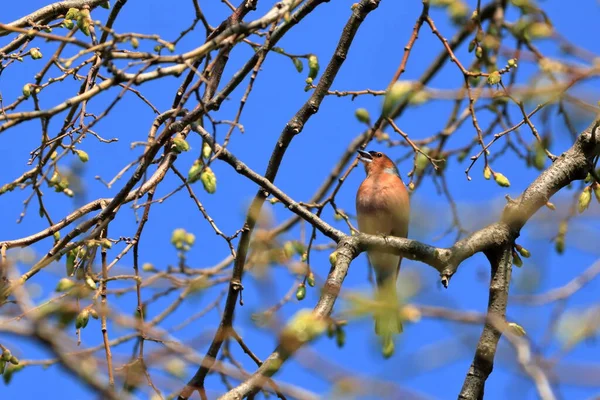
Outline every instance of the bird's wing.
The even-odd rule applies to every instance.
[[[392,228],[390,234],[397,237],[407,237],[410,215],[410,205],[408,193],[404,184],[399,176],[387,173],[385,177],[380,178],[385,184],[379,195],[383,201],[391,219]]]
[[[385,179],[389,180],[391,185],[387,186],[394,189],[392,190],[384,190],[382,196],[386,197],[386,202],[388,206],[391,229],[390,235],[397,237],[407,238],[410,219],[410,203],[407,190],[400,177],[389,174]],[[399,257],[397,263],[394,265],[397,265],[396,274],[399,270],[401,265],[402,258]]]
[[[409,214],[409,199],[404,185],[398,176],[391,174],[387,174],[378,177],[377,187],[366,182],[359,189],[358,196],[363,201],[357,201],[357,219],[359,230],[364,233],[378,235],[388,235],[400,237],[406,237],[408,232]],[[375,269],[380,271],[380,280],[397,273],[401,262],[401,258],[393,254],[372,251],[368,253],[371,263]]]

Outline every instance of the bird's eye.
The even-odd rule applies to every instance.
[[[381,156],[382,158],[382,152],[381,154],[380,152],[375,155],[380,158]]]

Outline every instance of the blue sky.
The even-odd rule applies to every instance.
[[[332,339],[321,338],[309,348],[345,370],[366,377],[384,379],[428,398],[454,398],[459,392],[482,327],[427,319],[406,327],[393,358],[383,361],[377,350],[370,319],[352,322],[347,330],[347,344],[339,350]],[[369,96],[338,98],[330,95],[289,147],[275,184],[296,200],[308,200],[352,141],[365,127],[354,118],[355,108],[367,108],[373,117],[380,112],[381,99]],[[598,238],[600,207],[595,201],[587,212],[573,221],[567,239],[567,251],[558,257],[549,241],[556,231],[556,215],[565,215],[578,185],[552,199],[559,209],[554,214],[541,210],[535,222],[525,228],[518,242],[532,251],[532,258],[514,273],[511,294],[547,290],[564,284],[595,262],[599,251],[589,238]],[[242,115],[245,134],[235,130],[229,150],[257,172],[263,173],[280,131],[309,96],[304,90],[306,73],[298,74],[288,58],[270,53]],[[421,1],[404,2],[385,0],[364,21],[332,89],[337,90],[384,89],[397,67],[421,7]],[[109,180],[142,150],[129,147],[131,142],[144,140],[154,117],[152,111],[135,96],[129,95],[95,129],[105,138],[117,137],[120,141],[105,145],[88,136],[80,147],[91,155],[85,169],[85,201],[116,195],[124,180],[107,189],[95,176]],[[197,242],[187,257],[191,267],[211,267],[229,254],[225,242],[216,236],[183,190],[154,208],[140,243],[141,262],[151,262],[160,270],[177,263],[177,253],[169,242],[172,230],[180,227],[196,234]],[[464,225],[473,230],[493,221],[501,212],[506,194],[516,197],[538,174],[512,155],[505,155],[493,165],[512,181],[508,190],[482,178],[480,162],[473,169],[471,182],[464,178],[465,163],[451,161],[446,173]],[[447,290],[438,285],[437,271],[423,264],[404,261],[402,274],[409,285],[421,284],[414,302],[482,312],[486,311],[489,270],[485,257],[480,254],[462,264]],[[321,6],[278,44],[288,52],[296,54],[316,53],[323,71],[350,13],[351,1],[332,1]],[[273,304],[287,293],[294,280],[284,269],[276,267],[266,282],[246,273],[243,307],[237,309],[235,326],[259,357],[265,359],[276,344],[274,337],[251,323],[250,314]],[[239,228],[257,186],[234,172],[227,164],[216,162],[213,167],[219,183],[215,196],[194,188],[222,231],[230,235]],[[175,2],[167,10],[164,1],[127,2],[114,28],[120,32],[156,33],[171,41],[193,20],[192,2]],[[434,241],[449,225],[449,207],[429,177],[412,196],[411,238],[442,246],[452,244],[452,237]],[[562,1],[552,0],[540,2],[560,33],[594,54],[600,54],[600,44],[586,27],[594,27],[600,15],[598,2],[582,1],[575,7],[566,7]],[[47,369],[31,367],[19,373],[3,392],[9,397],[19,395],[63,398],[55,389],[67,391],[70,399],[90,398],[90,392],[55,365]],[[28,121],[0,135],[0,185],[12,181],[27,169],[28,153],[39,144],[39,121]],[[486,384],[486,399],[536,399],[536,392],[514,362],[514,351],[501,340],[494,371]],[[22,223],[15,223],[30,192],[18,190],[0,197],[0,240],[20,238],[46,228],[33,203]],[[433,135],[444,126],[452,103],[436,101],[404,113],[396,123],[415,140]],[[280,371],[279,378],[327,396],[332,388],[321,372],[314,372],[301,362],[312,353],[302,353]],[[424,25],[402,79],[417,79],[442,48],[439,40]],[[510,302],[508,316],[523,325],[536,345],[541,342],[549,321],[552,307],[525,307]],[[30,60],[6,69],[0,76],[0,89],[5,105],[19,95],[24,84],[31,81],[42,63]],[[191,341],[199,354],[204,354],[219,317],[215,311],[175,335],[184,342]],[[138,87],[160,111],[168,110],[180,80],[171,77]],[[212,301],[220,287],[182,305],[162,326],[171,328]],[[22,359],[37,359],[51,356],[32,342],[0,335],[0,340]],[[599,345],[584,342],[562,359],[565,365],[597,365]],[[339,207],[353,213],[355,192],[365,173],[355,168],[336,199]],[[362,254],[353,264],[344,285],[345,290],[368,290],[366,257]],[[137,226],[133,211],[127,206],[110,226],[111,237],[132,237]],[[41,300],[51,295],[56,281],[64,272],[63,265],[53,265],[34,279]],[[585,399],[600,392],[600,384],[577,387],[570,378],[556,387],[563,399]],[[592,282],[570,300],[567,307],[578,311],[597,304],[598,280]],[[0,21],[7,23],[48,3],[33,0],[5,5]],[[67,80],[41,98],[41,107],[50,107],[75,93],[80,83]],[[441,89],[458,88],[463,78],[456,67],[448,64],[429,86]],[[547,127],[554,136],[551,150],[557,155],[571,146],[571,140],[558,116]],[[49,190],[46,203],[56,221],[78,205]],[[212,118],[232,120],[246,86],[242,83]],[[229,15],[229,10],[221,1],[200,2],[207,17],[214,27]],[[318,298],[318,288],[309,288],[305,301],[288,303],[279,314],[282,320],[301,308],[312,307]],[[253,53],[249,46],[237,46],[223,76],[230,77]],[[179,157],[175,166],[186,172],[200,150],[202,142],[195,136],[189,140],[193,150]],[[432,9],[431,15],[441,33],[449,39],[455,31],[442,10]],[[570,92],[595,105],[598,81],[591,81]],[[84,345],[93,346],[102,342],[99,324],[93,320],[83,334]],[[466,122],[449,141],[452,149],[474,137],[472,125]],[[328,271],[327,251],[313,255],[312,266],[318,278],[324,279]],[[182,52],[200,44],[204,34],[199,28],[176,48]],[[119,92],[114,90],[95,98],[90,107],[99,113]],[[113,301],[127,314],[135,310],[135,297],[127,295]],[[530,64],[519,62],[519,81],[525,85],[536,70]],[[264,204],[278,223],[291,215],[280,205]],[[178,185],[176,176],[169,176],[160,186],[156,197],[164,196]],[[407,153],[404,147],[390,149],[374,142],[369,148],[385,151],[396,160]],[[171,296],[148,307],[149,317],[155,316],[176,297]],[[206,380],[212,397],[224,388],[217,375]],[[131,355],[130,343],[114,348],[121,362]],[[272,2],[259,1],[259,8],[246,19],[253,19],[270,9]],[[32,246],[39,259],[52,243],[49,239]],[[547,356],[555,354],[561,343],[553,338],[542,353]],[[539,46],[547,55],[558,55],[557,45],[543,42]],[[118,271],[132,272],[130,254],[119,263]],[[249,371],[255,366],[236,348],[232,350]],[[46,60],[56,45],[38,42]],[[329,208],[324,218],[340,229],[348,229],[342,222],[335,222]],[[411,168],[410,160],[398,164],[404,179]],[[456,54],[467,66],[472,56],[463,49]],[[590,114],[576,120],[578,130],[588,126]],[[100,8],[91,15],[105,22],[108,12]],[[51,133],[58,130],[63,114],[51,120]],[[298,238],[299,226],[281,240]],[[189,365],[184,383],[196,368]],[[528,289],[533,276],[540,284]],[[507,18],[514,21],[518,15],[512,10]],[[113,257],[122,248],[122,244],[112,249]],[[530,132],[522,130],[523,136],[531,142]],[[19,263],[20,272],[26,271],[27,263]],[[327,239],[319,236],[317,243],[328,243]],[[124,333],[114,328],[111,337]],[[484,114],[481,124],[490,123]],[[227,127],[220,128],[221,138]]]

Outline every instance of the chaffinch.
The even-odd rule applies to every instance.
[[[407,237],[410,213],[410,204],[407,190],[393,161],[382,152],[358,150],[359,160],[364,163],[367,176],[358,189],[356,200],[358,227],[360,232],[368,234],[388,236]],[[374,316],[375,320],[375,331],[382,341],[384,356],[390,357],[394,350],[394,336],[402,332],[402,323],[398,308],[398,300],[396,284],[402,258],[397,255],[380,251],[372,250],[368,252],[368,258],[375,272],[377,286],[376,299],[384,304],[385,311],[376,311]],[[376,307],[379,310],[383,307]]]

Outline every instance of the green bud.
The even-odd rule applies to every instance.
[[[334,322],[333,324],[333,322],[329,324],[327,328],[327,337],[329,338],[333,338],[336,333],[337,327]]]
[[[275,204],[279,202],[279,200],[277,198],[273,197],[269,199],[270,204]]]
[[[591,188],[592,187],[588,186],[584,188],[579,197],[578,204],[578,209],[579,213],[583,213],[589,206],[591,201]]]
[[[529,4],[529,0],[511,0],[512,4],[516,6],[517,7],[525,7]]]
[[[186,365],[184,361],[180,359],[176,358],[171,358],[165,365],[165,371],[171,375],[177,378],[183,379],[186,374]]]
[[[76,253],[72,250],[67,253],[66,262],[66,270],[67,276],[71,276],[73,274],[76,257]]]
[[[101,247],[105,249],[109,249],[112,248],[112,243],[109,239],[105,238],[102,238],[99,243]]]
[[[513,264],[518,267],[521,268],[523,264],[522,260],[517,252],[513,250],[512,252],[513,260]]]
[[[325,319],[314,314],[312,310],[302,309],[295,314],[286,325],[282,331],[281,336],[281,343],[289,343],[294,346],[298,343],[306,343],[316,338],[327,331],[328,322]]]
[[[489,166],[486,166],[484,169],[484,177],[487,181],[488,180],[491,178],[491,172],[492,172]]]
[[[162,48],[162,46],[158,44],[154,46],[154,51],[156,52],[160,52],[160,51]]]
[[[548,202],[546,203],[546,207],[547,207],[552,210],[554,210],[552,211],[556,210],[556,208],[554,204],[550,202]]]
[[[89,162],[89,157],[88,153],[82,150],[75,150],[76,155],[77,155],[81,162],[86,163],[88,160]]]
[[[522,326],[513,322],[509,322],[507,325],[510,332],[517,336],[521,337],[526,335],[526,332]]]
[[[30,51],[30,52],[32,59],[36,60],[37,59],[41,59],[43,56],[39,48],[32,48]]]
[[[301,242],[296,240],[292,242],[294,247],[296,254],[301,255],[306,251],[306,246]]]
[[[61,236],[59,231],[58,231],[53,234],[53,237],[56,243],[57,242],[59,241]]]
[[[304,299],[306,295],[306,289],[304,285],[300,285],[297,289],[296,294],[296,299],[300,301]]]
[[[381,142],[389,140],[389,135],[387,133],[383,132],[383,133],[376,134],[376,138],[378,142]]]
[[[68,188],[64,188],[62,192],[69,197],[74,197],[74,193],[73,190],[72,190]]]
[[[63,278],[61,279],[60,279],[55,289],[56,292],[66,292],[75,286],[75,283],[71,280],[67,278]]]
[[[74,22],[70,19],[65,19],[62,24],[65,28],[70,30],[73,29],[74,25]]]
[[[309,77],[305,79],[305,81],[307,85],[311,85],[313,82],[313,78]]]
[[[596,182],[593,186],[594,194],[596,199],[600,204],[600,184]]]
[[[309,286],[314,287],[315,285],[315,277],[313,272],[312,271],[308,274],[307,278],[307,282]]]
[[[423,172],[427,167],[429,163],[429,161],[426,155],[424,154],[428,154],[431,150],[427,147],[424,147],[421,149],[423,153],[419,152],[418,153],[416,157],[415,164],[415,170],[417,174],[419,174]]]
[[[133,49],[137,49],[139,46],[139,40],[137,38],[133,37],[130,40],[131,45]]]
[[[295,250],[294,245],[291,241],[288,241],[284,243],[283,247],[283,251],[286,258],[290,258],[291,257],[295,254]]]
[[[469,9],[465,3],[460,0],[456,0],[448,5],[447,11],[449,15],[453,22],[458,23],[462,23],[465,18],[467,17]]]
[[[3,377],[4,382],[8,385],[12,379],[13,374],[21,370],[24,366],[20,365],[15,366],[11,365],[6,368],[4,372]]]
[[[310,78],[315,79],[318,74],[320,66],[319,67],[318,59],[316,55],[310,55],[308,58],[309,76]]]
[[[529,251],[530,250],[528,250],[522,246],[517,244],[515,247],[520,254],[522,256],[525,258],[529,258],[531,255]]]
[[[479,75],[477,76],[469,76],[468,80],[470,85],[473,86],[477,86],[479,83],[481,79],[481,76]],[[481,73],[481,71],[477,69],[470,72],[477,73]]]
[[[54,170],[54,171],[49,181],[50,186],[59,187],[60,189],[61,181],[64,180],[63,179],[58,171],[59,170]],[[68,184],[65,186],[64,187],[68,186]],[[61,182],[63,183],[65,183],[66,182]]]
[[[567,221],[561,221],[559,225],[558,233],[555,242],[555,248],[557,252],[557,253],[561,254],[564,252],[565,242],[565,236],[567,232],[568,226],[568,225]]]
[[[172,233],[171,239],[170,240],[171,244],[176,245],[179,243],[183,243],[185,241],[187,232],[184,229],[180,228],[176,228]]]
[[[368,111],[364,108],[360,108],[355,111],[355,115],[358,120],[363,123],[370,124],[370,116]]]
[[[468,50],[469,53],[473,51],[475,48],[477,44],[475,40],[473,40],[469,43]]]
[[[175,45],[171,43],[167,43],[166,45],[165,43],[165,46],[172,54],[175,50]]]
[[[146,272],[152,272],[156,271],[156,270],[153,264],[149,263],[144,263],[142,266],[142,270]]]
[[[342,348],[345,344],[346,340],[346,336],[345,332],[342,328],[338,327],[336,330],[335,334],[336,336],[336,343],[339,348]]]
[[[189,183],[193,183],[199,180],[200,178],[200,171],[202,170],[203,164],[201,160],[195,160],[191,168],[189,169],[188,174],[188,178],[187,178]]]
[[[393,339],[389,337],[383,342],[382,353],[383,357],[387,359],[391,357],[394,353],[395,349],[395,345]]]
[[[81,11],[80,9],[77,19],[77,23],[78,27],[83,34],[89,37],[90,33],[91,19],[90,15],[90,11],[87,9],[82,9]]]
[[[12,354],[9,349],[4,349],[2,353],[1,359],[4,361],[9,361],[12,356]]]
[[[384,99],[382,112],[383,116],[388,117],[399,103],[406,98],[407,94],[412,90],[413,86],[413,82],[403,81],[397,81],[386,93]]]
[[[567,231],[568,226],[566,221],[561,221],[561,222],[559,225],[559,229],[558,231],[559,235],[565,235]]]
[[[303,64],[301,60],[295,57],[292,57],[291,59],[298,73],[302,73],[303,71]]]
[[[477,46],[475,53],[476,57],[479,59],[483,56],[483,50],[481,46]]]
[[[17,357],[13,355],[10,359],[9,362],[14,365],[18,365],[19,363],[19,361]]]
[[[184,242],[190,246],[194,246],[193,245],[195,242],[196,237],[195,236],[193,233],[186,233],[184,240]]]
[[[177,136],[173,138],[172,143],[173,141],[172,149],[177,153],[186,152],[190,150],[190,147],[188,143],[182,135],[177,135]]]
[[[305,251],[303,254],[302,252],[301,259],[302,262],[306,262],[308,257],[307,253]]]
[[[28,83],[29,84],[25,84],[22,89],[22,94],[23,94],[25,98],[29,98],[31,94],[32,85]]]
[[[79,10],[75,8],[70,8],[67,12],[65,16],[65,20],[70,20],[77,19],[79,16]]]
[[[212,194],[216,192],[216,187],[217,181],[216,176],[210,167],[206,167],[202,173],[201,174],[200,179],[203,184],[205,190],[210,194]]]
[[[502,174],[497,172],[495,173],[494,174],[494,178],[497,184],[501,186],[502,187],[509,187],[510,185],[508,178],[507,178]]]
[[[97,285],[94,280],[90,277],[88,276],[85,281],[88,286],[93,290],[95,290],[97,289]]]
[[[202,155],[205,159],[209,159],[212,152],[212,150],[210,146],[206,141],[203,145],[202,151]]]
[[[499,84],[501,80],[501,76],[499,72],[500,71],[495,71],[491,73],[490,73],[487,79],[488,84],[493,85]]]
[[[81,329],[86,327],[89,321],[89,310],[87,309],[83,309],[77,316],[75,322],[76,329]]]
[[[335,251],[329,255],[329,259],[331,266],[335,266],[335,265],[337,261],[337,252]]]
[[[509,59],[507,64],[508,66],[508,67],[512,68],[516,68],[517,66],[517,60],[513,58],[511,59]]]
[[[547,38],[551,36],[553,32],[553,30],[551,26],[543,22],[534,22],[527,28],[527,33],[531,39],[540,39]]]
[[[411,181],[408,186],[408,188],[411,192],[412,191],[415,189],[415,185],[414,182]]]
[[[110,4],[108,0],[107,1],[99,5],[101,6],[101,7],[106,9],[110,9]]]
[[[89,309],[89,313],[91,317],[97,320],[99,318],[99,314],[98,313],[95,309],[91,308],[93,309]]]

